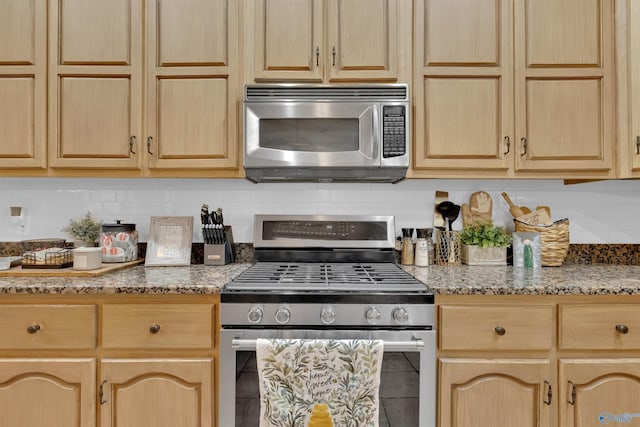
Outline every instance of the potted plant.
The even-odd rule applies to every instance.
[[[76,241],[76,246],[88,246],[90,247],[95,246],[100,236],[102,229],[102,222],[93,218],[89,211],[85,216],[79,219],[71,219],[67,227],[62,230],[72,236]]]
[[[512,239],[511,234],[507,233],[503,227],[494,226],[492,222],[486,223],[474,223],[463,228],[460,236],[462,247],[462,251],[461,255],[463,263],[469,265],[506,265],[506,249],[511,243]]]

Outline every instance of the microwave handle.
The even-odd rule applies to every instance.
[[[376,160],[382,160],[378,158],[382,155],[379,154],[380,150],[379,146],[380,142],[380,133],[382,132],[382,128],[380,125],[380,110],[381,106],[377,105],[371,110],[373,111],[372,118],[372,126],[371,133],[372,137],[371,150],[367,153],[370,158]]]

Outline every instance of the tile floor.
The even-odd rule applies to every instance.
[[[380,408],[379,427],[417,427],[418,421],[419,354],[415,353],[385,353],[382,366],[380,392]],[[255,352],[238,352],[236,367],[236,427],[258,427],[260,410],[259,390],[255,356]]]

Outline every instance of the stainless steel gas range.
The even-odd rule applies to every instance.
[[[255,359],[255,347],[257,338],[352,339],[384,340],[384,347],[380,391],[380,426],[397,427],[434,427],[436,422],[436,364],[435,357],[434,296],[424,285],[402,270],[394,263],[395,231],[394,217],[388,216],[316,216],[256,215],[254,227],[254,243],[256,263],[227,285],[221,292],[221,365],[219,426],[259,426],[260,400]]]

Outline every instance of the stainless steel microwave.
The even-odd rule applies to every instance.
[[[409,164],[410,135],[408,86],[404,84],[350,84],[328,85],[290,84],[251,84],[244,87],[244,167],[247,178],[255,182],[294,181],[313,181],[317,182],[358,181],[395,182],[404,178]]]

